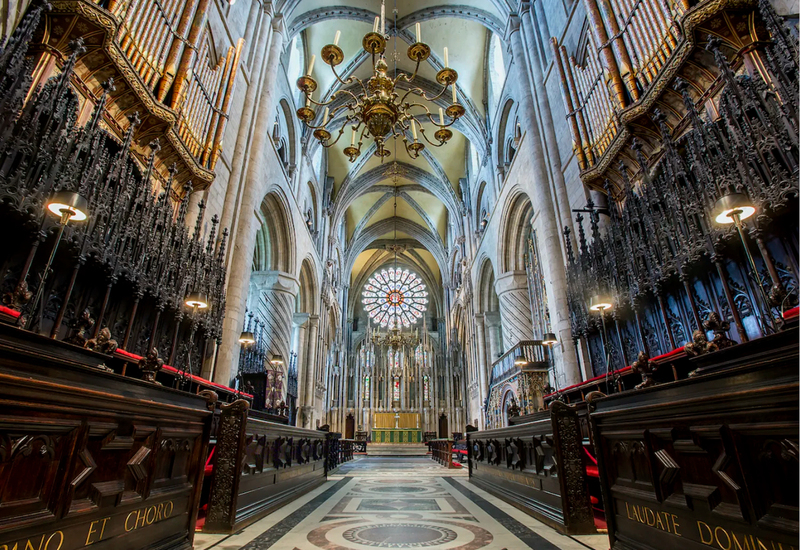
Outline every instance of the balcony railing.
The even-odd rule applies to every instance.
[[[550,360],[550,352],[549,347],[538,340],[527,340],[519,342],[492,364],[492,371],[490,381],[490,388],[522,370],[545,370],[549,368]],[[524,357],[526,362],[524,365],[515,365],[515,358],[519,356]]]

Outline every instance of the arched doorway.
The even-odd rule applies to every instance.
[[[449,438],[448,420],[446,414],[442,413],[439,418],[439,438]]]

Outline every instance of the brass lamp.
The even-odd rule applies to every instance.
[[[208,299],[205,293],[199,292],[191,292],[185,299],[185,305],[195,310],[202,309],[207,309],[209,305]]]
[[[720,224],[735,224],[740,239],[754,278],[768,315],[765,320],[769,329],[774,332],[776,328],[770,301],[763,287],[762,280],[748,246],[742,222],[755,214],[756,208],[748,197],[742,193],[728,193],[717,200],[712,211],[712,215],[715,221]]]
[[[255,336],[253,332],[249,331],[242,331],[239,338],[239,343],[246,346],[255,343]]]
[[[66,217],[68,221],[85,221],[88,217],[88,203],[86,199],[75,192],[61,191],[53,194],[46,206],[51,213],[62,218]]]
[[[544,334],[541,341],[543,345],[548,346],[552,346],[558,343],[558,339],[554,333],[544,333]]]
[[[70,221],[84,221],[88,219],[88,201],[77,193],[69,191],[60,191],[54,193],[46,204],[47,211],[60,218],[59,225],[55,241],[33,300],[31,304],[31,314],[27,324],[27,329],[31,330],[34,324],[36,309],[43,295],[45,284],[51,270],[51,267],[66,226]]]
[[[515,356],[514,361],[514,365],[517,366],[524,366],[528,364],[528,360],[527,359],[522,353],[519,353]]]
[[[282,355],[280,354],[273,354],[271,357],[270,361],[272,365],[282,365],[284,364],[284,360]]]
[[[603,312],[606,310],[612,309],[613,305],[613,302],[610,296],[600,293],[592,296],[590,300],[589,307],[590,311],[598,311]]]
[[[606,354],[606,393],[609,394],[609,386],[608,381],[610,374],[610,347],[608,342],[608,338],[605,317],[605,311],[609,310],[613,308],[613,301],[610,295],[607,295],[601,292],[594,295],[590,298],[589,307],[589,311],[600,312],[603,334],[603,347]]]
[[[750,217],[755,213],[756,209],[747,196],[741,193],[730,193],[717,200],[714,206],[713,215],[716,222],[720,224],[724,224],[737,223],[737,220],[742,221]]]

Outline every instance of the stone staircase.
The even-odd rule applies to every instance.
[[[420,443],[392,444],[393,443],[367,443],[367,456],[424,456],[429,453],[427,445]]]

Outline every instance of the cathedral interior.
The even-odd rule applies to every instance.
[[[0,0],[0,229],[0,328],[0,550],[146,549],[367,550],[371,548],[631,550],[797,550],[800,503],[799,371],[800,6],[787,0]]]

